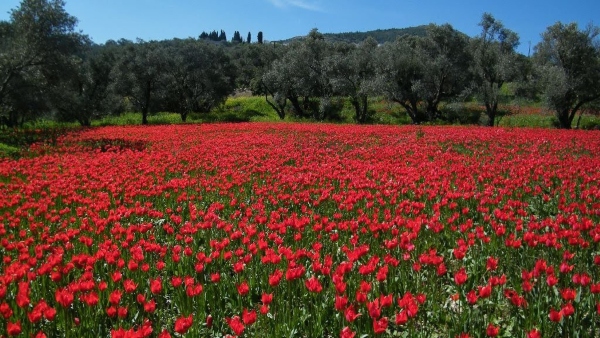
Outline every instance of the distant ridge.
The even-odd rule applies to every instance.
[[[422,36],[426,36],[426,25],[403,28],[381,29],[364,32],[354,32],[332,33],[323,33],[326,41],[331,42],[336,42],[359,43],[363,41],[370,36],[374,38],[380,44],[393,41],[399,36],[405,35]],[[303,39],[305,36],[298,36],[289,39],[277,41],[277,42],[286,44],[294,41]]]

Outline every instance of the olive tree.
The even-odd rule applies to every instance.
[[[167,52],[169,56],[164,69],[165,75],[165,85],[161,90],[161,105],[164,109],[178,113],[184,123],[190,112],[207,112],[224,101],[235,90],[235,74],[229,58],[221,48],[211,43],[190,39],[177,42],[168,47]]]
[[[427,116],[419,106],[422,98],[419,90],[415,90],[415,86],[423,80],[424,76],[424,65],[411,39],[412,38],[402,37],[391,43],[386,43],[382,47],[378,48],[375,56],[376,70],[376,75],[372,84],[376,91],[381,93],[388,99],[399,104],[403,107],[414,124],[418,124],[427,121]]]
[[[398,38],[395,42],[386,44],[376,51],[376,74],[374,86],[390,100],[401,105],[415,124],[435,120],[443,117],[439,111],[439,104],[444,100],[453,99],[463,92],[467,85],[469,77],[468,72],[471,59],[468,48],[470,40],[465,35],[457,31],[449,24],[440,26],[432,24],[428,26],[425,37],[405,36]]]
[[[416,52],[423,65],[421,69],[423,73],[421,78],[415,82],[412,88],[422,99],[427,120],[431,121],[442,117],[438,107],[443,100],[453,100],[463,92],[467,86],[469,78],[469,67],[472,59],[469,52],[469,38],[448,24],[440,25],[431,24],[427,28],[427,34],[422,38],[416,39]]]
[[[519,38],[516,33],[504,27],[502,23],[494,18],[490,13],[484,13],[479,24],[482,29],[480,36],[473,38],[471,47],[473,60],[472,72],[475,78],[474,87],[475,91],[479,94],[486,108],[486,114],[488,118],[488,126],[494,126],[498,111],[498,106],[501,96],[500,89],[504,83],[517,79],[519,75],[519,70],[518,57],[515,49],[519,44]]]
[[[542,35],[542,40],[535,48],[534,59],[541,79],[543,95],[549,108],[555,111],[556,117],[560,128],[570,129],[577,112],[588,105],[596,103],[600,100],[600,48],[598,38],[600,34],[600,29],[591,25],[580,31],[576,23],[564,24],[559,22],[549,27]]]
[[[60,79],[62,72],[69,67],[71,57],[78,52],[87,41],[87,37],[75,31],[77,19],[66,12],[64,8],[64,0],[23,0],[18,7],[11,11],[9,21],[0,22],[0,113],[8,114],[5,118],[6,123],[12,126],[22,123],[24,114],[35,114],[41,109],[48,109],[46,104],[48,88]]]
[[[123,50],[112,74],[115,80],[113,86],[116,93],[128,98],[135,108],[142,113],[142,124],[148,124],[148,114],[152,108],[157,107],[158,100],[158,95],[165,86],[165,79],[168,56],[166,49],[160,42],[147,42],[140,40],[136,43],[129,42],[123,44]]]
[[[116,51],[118,47],[113,41],[103,45],[90,45],[85,52],[71,60],[69,69],[64,69],[60,81],[50,88],[50,104],[57,114],[58,119],[69,121],[76,120],[83,126],[90,126],[93,119],[118,111],[122,105],[122,98],[114,94],[111,88],[112,81],[111,72],[117,57]]]
[[[274,61],[262,77],[262,85],[266,100],[277,112],[282,120],[285,116],[285,107],[289,99],[294,114],[298,117],[304,117],[323,118],[316,100],[325,99],[333,95],[331,86],[325,72],[325,60],[331,52],[331,46],[325,42],[322,34],[314,29],[301,41],[295,42],[288,46],[282,57]]]

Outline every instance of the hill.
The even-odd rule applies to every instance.
[[[426,25],[404,28],[381,29],[364,32],[354,32],[332,33],[323,33],[326,41],[333,42],[337,42],[360,43],[370,36],[377,40],[380,44],[393,41],[399,36],[406,35],[424,36],[426,33]],[[303,36],[299,36],[288,39],[279,41],[276,42],[285,44],[304,38]]]

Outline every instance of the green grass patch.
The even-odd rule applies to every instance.
[[[247,122],[277,122],[282,121],[263,96],[240,96],[228,98],[225,103],[207,113],[189,113],[186,123],[224,123]],[[501,107],[496,122],[499,127],[524,127],[553,128],[557,127],[557,121],[553,114],[545,111],[535,103],[528,103],[521,105]],[[481,104],[474,102],[466,103],[441,103],[439,107],[443,117],[441,120],[428,123],[432,125],[443,124],[456,124],[463,125],[484,124],[486,119],[485,110]],[[380,97],[371,97],[368,102],[368,108],[371,114],[368,124],[402,125],[413,124],[403,106]],[[331,108],[322,120],[331,123],[355,124],[355,111],[348,97],[336,97],[331,99]],[[127,112],[119,115],[111,115],[92,121],[92,126],[108,126],[141,125],[142,119],[141,112]],[[25,123],[23,130],[38,130],[58,129],[63,130],[76,129],[80,126],[77,122],[59,122],[49,119],[39,119]],[[160,112],[148,114],[148,125],[179,124],[183,123],[179,114],[167,112]],[[579,129],[600,129],[600,116],[584,114],[579,122]],[[18,142],[9,140],[12,136],[10,131],[0,131],[0,142],[13,146],[23,146],[31,143],[30,139],[20,142],[23,138],[18,138]],[[288,104],[288,110],[284,122],[315,122],[314,118],[306,117],[301,118],[293,115]],[[572,128],[577,128],[578,115],[573,122]]]
[[[0,158],[18,158],[20,155],[20,149],[17,147],[9,145],[2,143],[0,143]]]
[[[558,124],[555,116],[551,114],[529,114],[525,115],[519,114],[514,115],[509,115],[501,118],[498,125],[502,127],[525,127],[548,128],[556,128]],[[579,122],[579,129],[590,130],[600,128],[600,116],[584,114]],[[572,128],[578,128],[577,123],[579,116],[576,116],[572,124]]]
[[[92,122],[92,126],[136,125],[140,125],[142,122],[142,117],[141,113],[137,112],[128,112],[117,116],[107,116],[100,119]],[[158,112],[160,113],[148,114],[148,124],[152,125],[171,124],[176,124],[183,123],[179,114],[166,112]],[[190,122],[194,119],[187,118]]]

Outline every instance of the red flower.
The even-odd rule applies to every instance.
[[[114,290],[109,296],[109,303],[113,305],[118,305],[120,301],[122,294],[122,292],[118,290]]]
[[[388,322],[388,318],[386,317],[382,317],[381,319],[377,320],[378,319],[373,319],[373,329],[375,334],[379,334],[383,333],[387,330]]]
[[[374,319],[376,319],[380,317],[381,315],[381,308],[380,304],[379,299],[375,299],[374,301],[370,302],[367,303],[367,307],[369,314],[370,317]]]
[[[66,289],[57,289],[55,293],[55,299],[60,305],[64,307],[68,307],[73,303],[74,297],[73,293],[65,288]]]
[[[181,317],[177,318],[174,325],[174,329],[176,333],[182,334],[186,333],[192,325],[193,323],[193,317],[191,314],[187,317]]]
[[[321,292],[323,288],[317,277],[313,277],[315,276],[312,277],[305,281],[305,285],[306,287],[310,292],[319,293]]]
[[[152,313],[155,311],[156,307],[156,303],[153,298],[151,300],[145,303],[144,302],[143,308],[144,306],[144,311],[149,312],[147,313]]]
[[[241,335],[245,329],[244,323],[240,320],[239,316],[235,316],[231,318],[226,318],[226,320],[228,324],[236,335]]]
[[[269,285],[273,287],[278,285],[280,282],[283,276],[283,272],[280,270],[278,269],[274,271],[274,273],[269,276]]]
[[[171,336],[169,332],[166,329],[162,331],[158,336],[158,338],[171,338]]]
[[[560,322],[562,319],[563,314],[559,311],[557,311],[553,308],[551,308],[549,314],[549,319],[553,322]]]
[[[354,338],[356,334],[356,333],[352,331],[348,326],[344,327],[340,333],[340,338]]]
[[[344,296],[335,295],[335,301],[334,306],[337,311],[343,311],[346,309],[348,302],[348,298]]]
[[[486,269],[492,271],[497,269],[499,259],[494,257],[489,257],[487,260],[486,265]]]
[[[117,272],[114,272],[111,276],[112,279],[115,283],[121,280],[122,276],[122,273],[119,271],[115,271]]]
[[[257,317],[256,311],[252,310],[253,311],[249,311],[246,309],[244,309],[242,313],[242,319],[244,324],[248,326],[252,324],[256,321]]]
[[[546,278],[546,281],[547,285],[551,287],[557,284],[558,282],[558,278],[556,276],[552,275],[548,275]]]
[[[380,303],[382,308],[392,306],[393,304],[394,299],[392,294],[387,294],[389,295],[382,295],[379,297]],[[421,295],[424,302],[424,295]],[[419,297],[418,295],[417,297]]]
[[[6,329],[9,336],[16,336],[20,334],[22,332],[20,320],[16,322],[8,322],[6,325]]]
[[[23,307],[27,307],[30,303],[29,295],[30,291],[29,286],[29,282],[19,282],[18,285],[18,291],[16,296],[16,300],[17,306],[23,308]],[[71,301],[72,303],[72,298]]]
[[[158,278],[150,280],[150,289],[151,293],[156,294],[160,293],[162,290],[162,281],[160,277],[158,277]]]
[[[486,298],[490,296],[491,295],[492,287],[490,284],[488,284],[484,286],[480,286],[478,290],[479,292],[479,297],[482,298]]]
[[[436,271],[437,275],[440,276],[445,275],[447,272],[447,268],[445,264],[443,263],[442,263],[437,266]]]
[[[123,286],[124,286],[124,290],[128,293],[132,293],[137,288],[137,284],[132,280],[130,279],[128,279],[124,281]]]
[[[382,282],[386,280],[387,279],[388,271],[389,269],[387,265],[385,265],[379,269],[376,275],[376,279],[380,282]]]
[[[44,311],[44,317],[49,321],[53,321],[56,315],[56,309],[52,307],[47,307]]]
[[[569,288],[565,288],[565,289],[560,290],[561,295],[563,299],[567,301],[571,301],[575,299],[577,295],[577,291],[574,289]]]
[[[404,325],[408,320],[408,318],[407,311],[403,310],[396,314],[395,321],[396,325]]]
[[[34,308],[32,311],[27,314],[28,318],[31,323],[35,323],[40,321],[42,319],[43,315],[42,311],[39,310]]]
[[[467,300],[468,303],[472,305],[476,303],[478,299],[476,292],[473,290],[472,290],[468,292],[466,296]]]
[[[119,307],[117,311],[118,317],[122,319],[126,317],[127,317],[128,312],[128,308],[123,306],[121,307]]]
[[[117,308],[114,306],[110,306],[106,311],[107,315],[112,318],[113,316],[114,318],[117,314]]]
[[[527,332],[527,338],[541,338],[541,332],[535,328]]]
[[[486,335],[490,337],[495,337],[499,334],[500,328],[492,323],[489,323],[486,330]]]
[[[566,304],[561,308],[561,313],[566,317],[568,317],[574,314],[575,310],[572,304],[570,302]]]
[[[348,322],[352,322],[357,319],[360,315],[360,313],[357,313],[354,308],[353,306],[349,306],[345,309],[344,314],[345,318]]]
[[[457,285],[461,285],[465,283],[468,277],[466,271],[464,267],[459,270],[459,271],[455,273],[454,278],[454,280]]]
[[[183,281],[183,279],[181,277],[177,276],[173,276],[171,280],[171,283],[174,288],[176,288],[182,285]]]
[[[249,292],[249,287],[246,281],[244,281],[238,285],[237,288],[238,293],[243,296],[247,295]]]
[[[261,302],[266,305],[270,304],[272,302],[273,298],[273,294],[271,293],[272,294],[263,293],[261,297]]]

